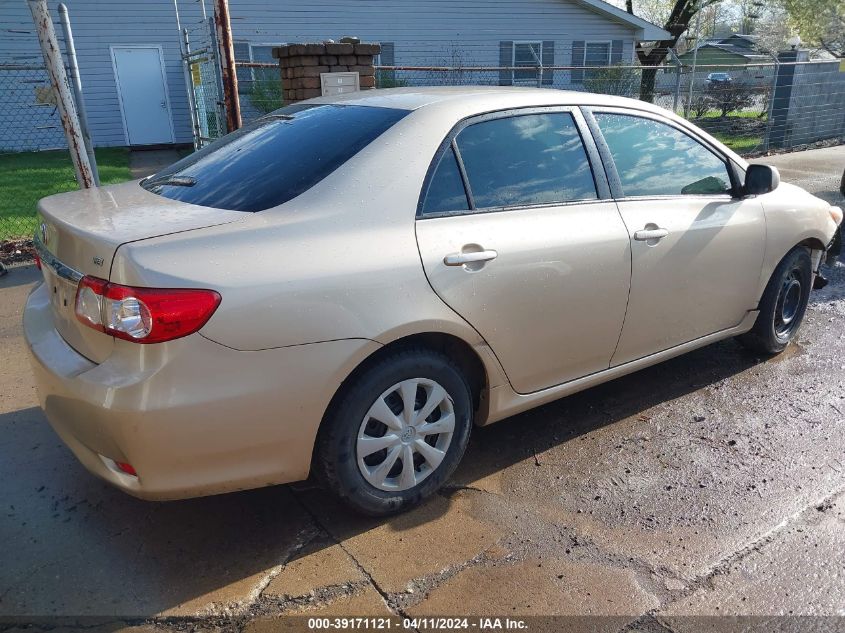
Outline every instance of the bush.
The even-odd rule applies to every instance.
[[[376,88],[389,88],[404,87],[408,86],[408,81],[404,79],[396,79],[396,71],[390,70],[378,70],[376,73]]]
[[[689,102],[689,111],[693,117],[698,118],[702,117],[712,109],[716,107],[716,105],[711,95],[705,92],[703,93],[694,93]]]
[[[255,78],[248,90],[248,96],[253,106],[258,110],[264,114],[268,113],[280,108],[284,105],[282,94],[282,83],[277,69],[254,68],[254,75]]]
[[[729,113],[739,111],[754,105],[755,99],[755,91],[753,87],[743,82],[736,81],[732,82],[710,82],[705,90],[705,94],[711,100],[713,107],[719,110],[721,118],[727,116]]]
[[[614,66],[595,70],[585,71],[584,86],[588,92],[619,96],[638,96],[640,87],[641,72],[637,69],[620,66]]]

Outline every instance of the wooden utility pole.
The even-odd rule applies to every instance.
[[[59,48],[52,20],[49,13],[46,0],[27,0],[37,32],[47,73],[56,98],[56,105],[67,140],[78,183],[81,189],[95,186],[95,180],[87,153],[75,103],[70,90],[62,54]]]
[[[214,19],[217,35],[223,90],[223,98],[226,115],[227,131],[231,132],[240,128],[242,124],[238,91],[238,81],[235,63],[234,46],[231,29],[228,0],[214,0]]]

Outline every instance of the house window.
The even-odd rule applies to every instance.
[[[586,42],[585,49],[585,59],[584,66],[604,67],[611,64],[611,41],[604,42]]]
[[[272,56],[272,49],[282,44],[251,44],[247,42],[239,41],[234,43],[236,70],[240,93],[247,93],[255,81],[267,77],[270,70],[269,76],[278,77],[278,72],[275,68],[256,68],[240,66],[238,62],[276,63]]]
[[[250,45],[251,58],[253,62],[263,62],[276,63],[272,56],[272,50],[274,47],[280,45]]]
[[[540,81],[539,67],[541,66],[542,54],[542,42],[514,42],[513,48],[512,65],[517,68],[525,67],[527,70],[513,70],[513,84],[539,85]]]

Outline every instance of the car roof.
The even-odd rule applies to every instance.
[[[369,90],[311,99],[306,103],[368,106],[400,109],[425,113],[436,119],[458,121],[467,117],[489,112],[521,108],[556,106],[613,106],[654,113],[688,128],[695,127],[671,111],[647,102],[630,98],[576,91],[567,91],[550,88],[495,86],[444,86],[440,87],[411,87]],[[707,137],[722,148],[723,152],[744,169],[748,163],[729,148],[699,128],[695,128],[698,135]]]
[[[441,87],[410,87],[369,90],[311,99],[311,103],[370,106],[414,110],[434,105],[449,107],[450,105],[462,111],[476,106],[479,112],[491,109],[504,109],[514,107],[565,105],[590,105],[625,106],[665,113],[662,108],[634,99],[584,92],[560,90],[549,88],[482,86],[445,86]]]

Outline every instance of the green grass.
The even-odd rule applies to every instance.
[[[0,155],[0,240],[32,235],[35,225],[36,203],[43,197],[53,194],[78,189],[68,151],[26,152]],[[130,179],[129,154],[125,148],[103,148],[95,150],[102,185],[122,182]]]
[[[726,118],[744,118],[759,119],[762,121],[767,121],[767,112],[760,116],[760,112],[752,110],[744,110],[742,111],[737,111],[729,113]],[[711,110],[704,114],[702,118],[721,118],[721,110]],[[691,115],[690,118],[694,118]]]
[[[716,132],[710,133],[721,142],[734,151],[738,153],[749,152],[762,147],[763,140],[762,136],[738,136]]]

